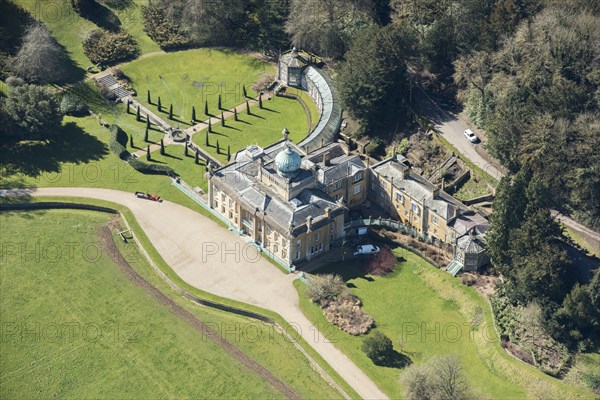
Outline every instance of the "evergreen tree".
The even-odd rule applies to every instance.
[[[227,150],[227,161],[229,162],[231,158],[230,145],[228,145]]]
[[[212,124],[210,119],[209,118],[208,127],[208,132],[211,133],[212,133]]]
[[[221,96],[219,93],[218,100],[218,109],[221,110],[222,108]]]
[[[144,141],[147,142],[149,141],[149,130],[150,129],[146,128],[144,137]]]
[[[130,135],[129,142],[130,140],[130,147],[133,148],[134,148],[134,142],[133,135]]]
[[[221,126],[224,127],[225,125],[224,115],[222,111],[221,113]]]
[[[173,105],[171,104],[170,106],[168,118],[170,119],[168,120],[172,120],[173,118]]]
[[[259,105],[259,109],[263,109],[262,95],[259,95],[259,102],[258,100]]]
[[[234,108],[234,120],[237,121],[238,121],[238,117],[237,110],[238,109]]]
[[[160,141],[160,153],[161,155],[165,155],[165,151],[164,142],[162,138]]]
[[[130,114],[130,101],[128,101],[126,105],[126,113],[129,114]]]
[[[218,140],[217,138],[216,147],[217,154],[220,154],[220,145]]]
[[[141,120],[141,118],[140,109],[138,105],[136,112],[136,121],[140,122]]]
[[[196,115],[195,106],[193,106],[192,109],[192,118],[191,116],[192,122],[194,122],[196,121]]]
[[[200,151],[196,150],[195,155],[195,164],[198,165],[200,164],[199,157],[199,152]]]
[[[162,112],[162,105],[160,95],[158,98],[158,111],[161,112]]]
[[[206,99],[205,103],[204,114],[208,116],[209,115],[208,102]]]
[[[251,114],[249,103],[250,102],[246,101],[246,110],[248,115],[252,115]]]
[[[209,131],[206,131],[205,138],[205,143],[206,147],[209,147]]]
[[[151,126],[149,117],[147,115],[146,118],[146,129],[148,129],[149,130]]]
[[[151,161],[150,146],[147,146],[146,153],[146,157],[147,161]]]
[[[242,86],[243,94],[244,98],[248,97],[247,96],[247,91],[245,87],[245,85]]]
[[[185,157],[188,157],[188,146],[187,142],[184,146],[184,153]]]
[[[151,99],[151,94],[149,89],[147,92],[147,102],[148,104],[152,104]]]

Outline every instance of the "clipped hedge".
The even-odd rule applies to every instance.
[[[111,134],[109,142],[109,148],[119,158],[127,162],[136,170],[144,174],[155,174],[176,175],[174,170],[169,166],[161,164],[153,164],[144,162],[132,156],[132,154],[125,148],[128,138],[126,133],[117,125],[113,123],[109,129]]]
[[[125,147],[128,138],[126,134],[117,124],[112,124],[109,129],[111,134],[109,142],[109,146],[110,150],[122,160],[128,161],[132,156],[129,152]]]

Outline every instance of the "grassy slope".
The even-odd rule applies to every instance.
[[[13,213],[2,217],[4,239],[32,248],[39,242],[41,256],[38,262],[32,255],[23,260],[18,252],[2,263],[2,284],[1,303],[3,323],[39,327],[39,335],[15,335],[1,346],[2,396],[17,398],[47,398],[52,396],[76,398],[91,397],[118,397],[122,398],[202,396],[209,397],[272,397],[275,393],[256,375],[242,366],[211,341],[202,339],[201,335],[140,288],[130,282],[104,252],[100,252],[94,229],[107,221],[108,215],[76,211],[55,210],[35,213]],[[72,337],[55,335],[55,323],[62,329],[71,323],[80,328]],[[66,251],[68,243],[74,243],[73,252]]]
[[[256,96],[251,87],[264,73],[274,74],[274,67],[247,55],[226,50],[208,49],[197,49],[170,53],[137,60],[127,64],[121,68],[131,81],[138,92],[140,101],[146,102],[147,89],[151,91],[153,102],[157,102],[159,95],[163,106],[168,110],[170,103],[174,104],[174,112],[178,114],[181,107],[182,120],[189,121],[191,117],[191,108],[195,105],[198,118],[203,115],[205,101],[208,101],[210,113],[216,113],[219,93],[222,96],[222,108],[229,108],[246,101],[243,96],[242,85],[246,86],[248,96]]]
[[[96,205],[112,208],[119,211],[132,229],[135,235],[147,252],[153,261],[164,274],[181,288],[198,297],[221,304],[261,314],[269,317],[278,322],[283,328],[289,332],[295,332],[294,328],[277,314],[269,310],[259,308],[251,305],[220,297],[204,291],[190,285],[179,277],[169,266],[159,254],[133,216],[130,210],[120,205],[106,201],[93,199],[70,197],[37,197],[33,199],[27,199],[30,201],[50,201],[71,202]],[[343,389],[347,393],[354,399],[359,398],[358,394],[330,367],[320,355],[301,338],[297,338],[300,344],[303,348]],[[152,280],[152,274],[142,273],[148,279]]]
[[[66,48],[73,61],[82,69],[86,69],[91,63],[83,52],[82,41],[97,25],[82,18],[74,12],[70,4],[70,0],[56,0],[51,2],[24,0],[11,0],[16,4],[27,11],[35,18],[46,25],[60,44]],[[109,7],[117,16],[121,22],[123,28],[135,39],[139,46],[141,54],[160,50],[159,46],[154,43],[143,31],[140,6],[147,4],[147,0],[132,0],[126,8],[120,9],[113,7]]]
[[[401,255],[407,260],[399,262],[397,271],[386,277],[363,277],[359,272],[359,263],[347,263],[320,270],[324,272],[332,270],[343,275],[354,291],[363,302],[365,311],[374,317],[378,329],[393,339],[395,348],[405,353],[416,363],[423,363],[436,354],[458,353],[469,382],[478,396],[496,398],[523,398],[530,390],[532,383],[541,382],[545,385],[551,385],[554,394],[563,397],[579,395],[590,397],[589,393],[569,386],[511,358],[500,348],[488,304],[473,290],[464,286],[442,271],[437,270],[412,253],[406,251]],[[375,366],[361,351],[362,338],[353,337],[332,326],[325,318],[320,308],[310,302],[306,296],[304,284],[297,283],[303,311],[329,338],[372,378],[388,395],[396,397],[403,391],[398,379],[402,370]],[[481,321],[477,326],[470,324],[475,320]]]

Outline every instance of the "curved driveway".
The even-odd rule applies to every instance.
[[[144,231],[162,257],[182,279],[201,290],[275,311],[296,328],[302,336],[356,391],[364,399],[386,399],[387,397],[364,372],[332,344],[325,340],[300,310],[298,294],[293,286],[294,274],[286,275],[260,256],[253,246],[247,243],[240,237],[200,214],[180,205],[166,201],[159,203],[138,199],[131,193],[109,189],[87,188],[40,188],[27,191],[31,196],[73,196],[105,200],[120,204],[129,208]]]

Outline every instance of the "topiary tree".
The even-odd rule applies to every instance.
[[[152,104],[151,99],[151,94],[149,89],[147,92],[147,102],[148,104]]]
[[[148,116],[146,116],[146,129],[148,129],[149,130],[151,126],[150,120]]]
[[[250,102],[246,101],[246,110],[248,115],[252,115],[251,114],[249,103]]]
[[[259,99],[258,104],[259,102],[259,108],[262,109],[263,109],[262,95],[259,95]]]
[[[141,115],[139,105],[136,110],[136,121],[139,122],[141,121]]]
[[[130,147],[133,148],[134,148],[134,142],[133,135],[134,134],[130,135],[129,139]]]
[[[218,140],[217,138],[216,146],[216,150],[217,154],[220,154],[220,145]]]
[[[244,84],[243,86],[242,84],[242,89],[244,98],[248,97],[247,96],[247,91]]]
[[[222,108],[221,96],[219,93],[218,100],[218,109],[221,110]]]
[[[144,137],[144,141],[147,142],[149,141],[149,130],[150,129],[146,128]]]
[[[208,102],[206,99],[205,103],[204,114],[208,116],[209,115]]]
[[[192,122],[195,122],[196,120],[196,113],[195,106],[193,106],[192,109],[192,114],[191,118]]]
[[[189,149],[187,142],[184,146],[184,156],[187,157],[188,157],[188,147]]]
[[[150,146],[147,146],[146,151],[146,157],[147,161],[151,161]]]
[[[228,145],[227,150],[227,161],[229,162],[231,158],[230,145]]]
[[[393,358],[395,354],[392,341],[385,335],[379,331],[375,331],[364,340],[362,346],[363,352],[372,360],[375,365],[383,366],[388,365]]]
[[[160,139],[160,153],[161,155],[165,155],[165,150],[164,143],[163,139]]]
[[[234,120],[237,121],[238,121],[238,117],[237,110],[238,109],[234,108]]]
[[[173,119],[173,106],[171,103],[169,110],[168,119],[171,120]]]
[[[206,131],[205,139],[205,143],[206,147],[209,147],[209,135],[208,133],[210,132]]]
[[[225,125],[225,121],[223,112],[221,112],[221,126],[224,127]]]
[[[211,133],[212,133],[212,124],[210,119],[209,118],[208,127],[208,132]]]
[[[161,112],[162,112],[162,105],[160,95],[158,98],[158,111]]]
[[[199,155],[199,150],[196,150],[195,155],[195,164],[198,165],[200,164]]]

